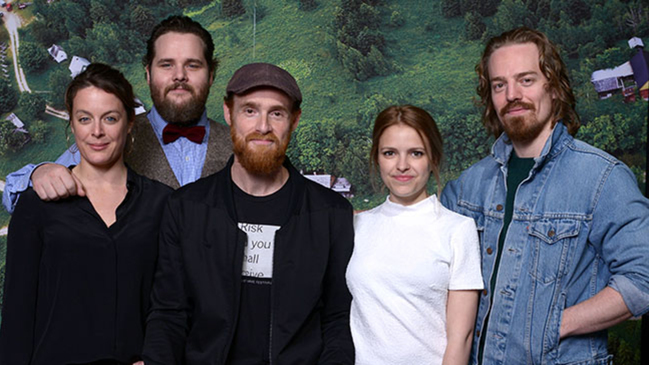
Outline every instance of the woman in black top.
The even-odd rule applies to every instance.
[[[80,154],[80,160],[71,173],[83,185],[85,194],[51,202],[41,201],[31,188],[22,195],[11,220],[8,238],[2,323],[0,330],[0,364],[14,365],[31,364],[129,364],[140,359],[144,328],[157,255],[157,240],[161,210],[171,189],[137,174],[126,167],[123,161],[124,148],[134,121],[134,98],[131,86],[120,72],[103,64],[93,64],[73,80],[66,92],[66,105],[70,118],[70,127]]]

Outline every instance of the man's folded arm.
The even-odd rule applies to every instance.
[[[5,186],[2,197],[2,204],[9,213],[13,213],[14,210],[21,193],[23,192],[32,186],[31,177],[35,169],[45,164],[52,163],[50,162],[44,162],[37,164],[27,164],[20,169],[7,175]],[[54,163],[67,167],[78,164],[79,160],[79,155],[78,150],[74,154],[69,149],[68,148]]]

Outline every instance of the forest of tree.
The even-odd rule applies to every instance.
[[[140,61],[147,37],[154,25],[170,14],[179,14],[182,8],[210,3],[205,0],[171,0],[161,1],[93,0],[89,1],[79,0],[56,1],[50,3],[46,0],[33,0],[33,12],[38,15],[29,27],[29,31],[37,43],[33,46],[40,52],[32,51],[29,43],[29,63],[27,67],[31,70],[38,71],[48,56],[45,49],[56,43],[64,45],[67,53],[83,56],[93,62],[101,62],[111,64],[128,64]],[[50,89],[54,91],[51,102],[57,107],[63,107],[63,93],[57,92],[65,89],[70,78],[55,74],[50,77]],[[21,62],[25,62],[24,45],[21,43]],[[229,2],[241,4],[241,0]]]
[[[577,137],[613,154],[628,164],[644,185],[646,122],[646,102],[624,104],[619,94],[604,102],[598,99],[589,78],[593,71],[617,66],[629,60],[635,52],[625,44],[633,35],[649,42],[649,4],[644,0],[443,0],[427,2],[386,0],[71,0],[60,1],[34,0],[29,10],[33,16],[21,31],[20,61],[29,79],[40,88],[41,93],[21,94],[12,80],[0,79],[0,114],[16,111],[30,132],[31,140],[24,148],[25,137],[15,133],[10,122],[0,121],[0,161],[11,167],[32,161],[20,154],[20,149],[60,147],[63,143],[54,143],[53,137],[62,138],[43,114],[45,103],[62,110],[65,89],[70,80],[69,70],[53,62],[45,50],[53,44],[61,45],[69,56],[78,55],[93,61],[116,65],[130,76],[139,75],[139,81],[131,80],[143,95],[148,91],[142,81],[142,57],[151,27],[169,15],[185,13],[201,22],[213,34],[219,56],[225,66],[218,72],[208,109],[218,116],[221,91],[231,72],[245,62],[268,61],[283,65],[296,76],[307,98],[302,120],[293,136],[288,154],[294,165],[306,173],[316,172],[345,177],[353,184],[353,205],[359,209],[367,209],[385,198],[376,177],[370,173],[368,154],[371,146],[370,136],[374,117],[388,105],[412,103],[431,112],[443,134],[445,152],[443,182],[456,177],[461,171],[488,154],[493,140],[482,128],[480,110],[474,105],[475,76],[473,67],[485,42],[491,37],[511,28],[524,25],[541,30],[557,43],[568,66],[583,125]],[[630,365],[638,354],[628,349],[628,339],[619,337],[611,343]],[[32,150],[25,156],[41,156]],[[259,33],[253,34],[253,21]]]
[[[630,36],[646,37],[649,33],[648,7],[638,0],[589,1],[533,0],[442,0],[431,7],[431,12],[449,19],[456,18],[462,20],[464,32],[457,35],[459,41],[484,43],[489,37],[516,26],[526,25],[543,31],[558,44],[570,69],[573,86],[578,98],[578,110],[585,124],[579,137],[620,157],[639,173],[644,147],[644,133],[629,133],[629,131],[644,131],[643,109],[628,108],[623,111],[610,103],[600,103],[594,94],[588,75],[596,69],[614,67],[630,59],[634,51],[623,45]],[[21,43],[21,63],[27,72],[38,75],[51,66],[45,49],[54,43],[61,44],[69,54],[82,55],[91,61],[113,64],[136,64],[140,62],[148,33],[154,25],[169,14],[178,13],[179,9],[210,4],[208,0],[135,1],[131,0],[77,0],[59,1],[35,0],[33,4],[34,19],[27,28],[31,39]],[[297,167],[307,172],[323,172],[345,177],[352,182],[356,195],[364,197],[382,194],[372,187],[368,166],[369,137],[374,116],[387,105],[412,102],[406,96],[388,95],[380,90],[368,93],[352,118],[319,119],[300,124],[288,153]],[[390,75],[399,75],[405,68],[394,56],[400,46],[385,35],[408,22],[407,10],[388,0],[340,0],[331,13],[330,28],[334,36],[332,47],[339,63],[359,85]],[[481,129],[479,110],[465,102],[443,110],[435,115],[445,138],[446,152],[444,176],[450,179],[488,152],[491,140]],[[41,119],[31,110],[38,99],[31,98],[32,108],[6,82],[0,82],[0,111],[9,111],[18,105],[22,118],[35,121]],[[58,68],[47,73],[47,84],[51,93],[45,94],[48,104],[62,109],[64,91],[70,79],[66,69]],[[252,1],[222,0],[213,13],[224,20],[249,17]],[[290,0],[296,2],[301,11],[314,11],[323,6],[312,0]],[[434,96],[418,105],[429,110],[441,110]],[[267,5],[261,5],[256,9],[259,19],[269,10]],[[46,129],[33,142],[43,141]],[[241,41],[232,34],[235,43]],[[427,23],[426,30],[434,27]],[[462,148],[468,144],[475,148]],[[5,138],[15,138],[10,133]]]
[[[630,36],[645,37],[649,35],[648,7],[639,0],[588,1],[578,0],[442,0],[431,5],[431,15],[460,20],[464,31],[457,34],[458,41],[483,43],[490,37],[515,26],[526,25],[543,31],[558,44],[570,70],[574,89],[578,98],[578,110],[584,123],[579,137],[618,156],[634,168],[639,175],[644,153],[644,133],[628,133],[645,130],[643,108],[621,108],[614,104],[598,102],[588,76],[596,69],[614,67],[630,59],[634,51],[623,45]],[[38,75],[51,66],[45,49],[54,43],[61,44],[69,54],[82,55],[91,61],[120,65],[141,63],[145,40],[151,27],[168,15],[178,13],[180,9],[209,5],[211,0],[136,1],[132,0],[77,0],[59,1],[35,0],[33,4],[34,19],[27,28],[31,38],[21,44],[21,63],[27,72]],[[352,182],[356,195],[363,197],[381,195],[372,185],[368,165],[369,137],[375,115],[387,105],[412,102],[405,94],[389,94],[376,90],[368,93],[352,118],[323,118],[301,123],[291,144],[289,155],[296,166],[306,172],[323,172],[345,177]],[[408,23],[407,8],[389,0],[340,0],[329,14],[333,53],[342,67],[348,72],[357,88],[386,76],[402,74],[405,66],[398,61],[399,44],[386,35]],[[432,110],[442,110],[434,114],[445,138],[446,153],[444,178],[451,178],[488,153],[491,140],[481,128],[479,111],[469,101],[439,109],[438,100],[434,95],[427,99],[419,97],[419,106]],[[0,82],[0,111],[9,111],[17,106],[25,120],[41,120],[32,109],[43,106],[43,97],[19,97],[9,82]],[[225,21],[235,21],[251,16],[251,6],[256,6],[257,21],[272,9],[270,3],[260,4],[251,0],[221,0],[213,15]],[[64,91],[70,79],[66,69],[58,68],[47,73],[47,86],[51,92],[44,95],[50,105],[62,109]],[[313,0],[292,0],[301,11],[312,12],[324,6]],[[34,143],[45,139],[47,128],[36,137]],[[230,42],[241,42],[237,35],[229,32]],[[427,31],[435,29],[431,21],[426,26]],[[5,138],[14,138],[10,133]]]

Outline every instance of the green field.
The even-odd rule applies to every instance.
[[[270,62],[284,67],[296,77],[304,96],[302,117],[289,152],[295,166],[306,171],[317,171],[347,177],[355,187],[356,197],[351,200],[356,209],[368,209],[384,199],[385,193],[371,188],[367,171],[367,141],[373,118],[387,105],[407,103],[423,107],[437,120],[445,140],[446,162],[442,178],[447,181],[488,153],[492,139],[481,129],[479,109],[475,105],[476,78],[474,68],[480,57],[485,37],[468,40],[465,16],[446,17],[442,15],[442,1],[364,1],[373,5],[379,15],[378,29],[384,38],[382,53],[391,67],[390,72],[360,80],[341,62],[336,15],[340,0],[319,0],[316,8],[308,11],[300,9],[300,0],[245,0],[246,14],[232,18],[223,17],[220,1],[185,1],[201,5],[183,7],[183,13],[200,22],[213,36],[220,65],[207,103],[208,117],[222,122],[222,99],[227,81],[237,68],[249,62]],[[589,3],[589,13],[581,20],[564,19],[570,12],[564,10],[561,16],[549,15],[535,24],[552,35],[556,34],[570,72],[583,125],[578,137],[613,154],[631,166],[640,185],[644,185],[646,122],[647,104],[643,102],[624,103],[620,95],[600,101],[590,83],[590,74],[597,69],[616,66],[632,57],[625,40],[633,33],[649,43],[649,19],[631,31],[619,21],[632,6],[644,6],[641,1],[597,0]],[[45,117],[50,128],[46,144],[28,144],[18,152],[7,152],[0,157],[0,174],[4,175],[28,163],[54,159],[66,148],[65,123],[58,119]],[[485,34],[493,34],[510,21],[516,26],[536,16],[519,9],[525,2],[504,0],[496,13],[482,18],[487,30]],[[132,61],[114,64],[124,72],[147,107],[152,105],[141,61],[144,47],[128,49]],[[44,70],[26,75],[32,90],[49,91],[49,76],[59,68],[67,68],[69,60],[59,65],[50,59]],[[628,333],[639,333],[639,322],[630,322],[615,329],[616,337],[636,350],[640,347]],[[37,42],[31,31],[33,24],[20,30],[21,41]],[[73,42],[67,39],[56,40],[67,51]],[[572,1],[552,1],[554,5],[569,8]],[[9,215],[3,212],[0,216],[0,227],[8,223]],[[78,54],[94,61],[106,61],[97,55]],[[0,28],[0,42],[8,39],[5,28]],[[27,21],[33,20],[34,9],[23,14]],[[153,9],[157,22],[170,13],[160,14]],[[129,14],[112,14],[117,19],[122,20]],[[141,32],[139,42],[143,42],[149,35]],[[399,17],[403,21],[396,25],[392,20]],[[518,7],[519,13],[512,12],[511,7]],[[5,242],[0,239],[0,253]],[[44,93],[49,99],[56,95]]]
[[[491,140],[480,130],[479,111],[474,105],[476,79],[474,68],[483,47],[482,40],[466,40],[464,17],[447,18],[441,15],[441,3],[416,1],[378,2],[376,8],[380,16],[380,30],[385,39],[383,53],[392,66],[390,73],[360,81],[340,62],[337,45],[336,10],[341,4],[337,1],[320,1],[314,10],[304,11],[299,8],[299,0],[257,0],[244,2],[246,14],[231,19],[222,16],[219,1],[204,1],[203,5],[185,8],[184,13],[194,18],[212,33],[216,46],[215,55],[221,60],[207,104],[209,118],[223,121],[221,103],[225,84],[234,71],[242,65],[251,62],[271,62],[286,68],[297,78],[304,95],[303,111],[300,128],[307,128],[315,123],[334,123],[334,131],[324,137],[341,138],[353,132],[357,138],[368,134],[374,116],[383,108],[394,103],[408,103],[424,107],[437,119],[446,141],[447,163],[443,177],[446,181],[487,153]],[[584,66],[589,59],[566,57],[579,99],[578,108],[586,125],[599,116],[629,115],[615,131],[594,122],[580,137],[616,155],[635,168],[640,184],[644,160],[642,136],[646,133],[643,119],[646,109],[641,102],[623,104],[619,95],[607,100],[598,100],[588,80],[591,70]],[[356,155],[363,155],[366,145],[351,146],[346,140],[326,156],[319,152],[295,148],[301,142],[297,133],[291,145],[293,163],[307,172],[313,170],[347,177],[356,188],[357,198],[352,200],[357,208],[366,208],[363,200],[380,201],[383,193],[370,190],[366,174],[356,174],[357,169],[366,169],[367,159],[345,165],[339,164],[354,147]],[[0,157],[0,173],[6,174],[22,164],[56,156],[65,144],[58,130],[49,136],[47,145],[29,146],[18,152]],[[133,62],[117,64],[133,84],[137,94],[148,108],[151,104],[143,68],[140,62],[144,48],[128,49]],[[49,76],[57,68],[67,68],[68,62],[59,65],[51,60],[45,70],[26,75],[32,89],[44,92],[47,97]],[[621,34],[613,46],[618,48],[616,55],[626,57],[631,51],[622,49],[626,41]],[[35,41],[30,25],[20,31],[22,40]],[[323,162],[320,167],[304,159],[312,151]],[[390,17],[396,11],[402,16],[402,25],[396,26],[390,23]],[[489,27],[498,22],[497,16],[483,18]],[[590,64],[605,63],[596,54]],[[322,141],[308,146],[325,150]],[[70,42],[63,39],[59,42],[65,50]],[[81,54],[89,59],[103,61],[94,56]],[[142,43],[147,34],[139,34]]]

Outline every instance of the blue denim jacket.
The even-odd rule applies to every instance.
[[[606,331],[558,339],[563,309],[591,298],[608,285],[618,291],[633,314],[640,315],[649,310],[649,202],[639,191],[635,177],[625,165],[608,154],[570,136],[562,122],[558,122],[527,178],[517,188],[512,219],[507,232],[493,297],[493,304],[487,328],[483,327],[491,293],[481,294],[470,363],[477,363],[477,348],[481,335],[486,336],[482,364],[605,364],[608,360]],[[513,149],[507,137],[503,134],[494,144],[491,155],[464,171],[458,179],[449,183],[443,191],[441,200],[444,205],[461,214],[474,218],[479,232],[481,247],[483,277],[487,288],[493,273],[500,232],[503,226],[508,161]]]

